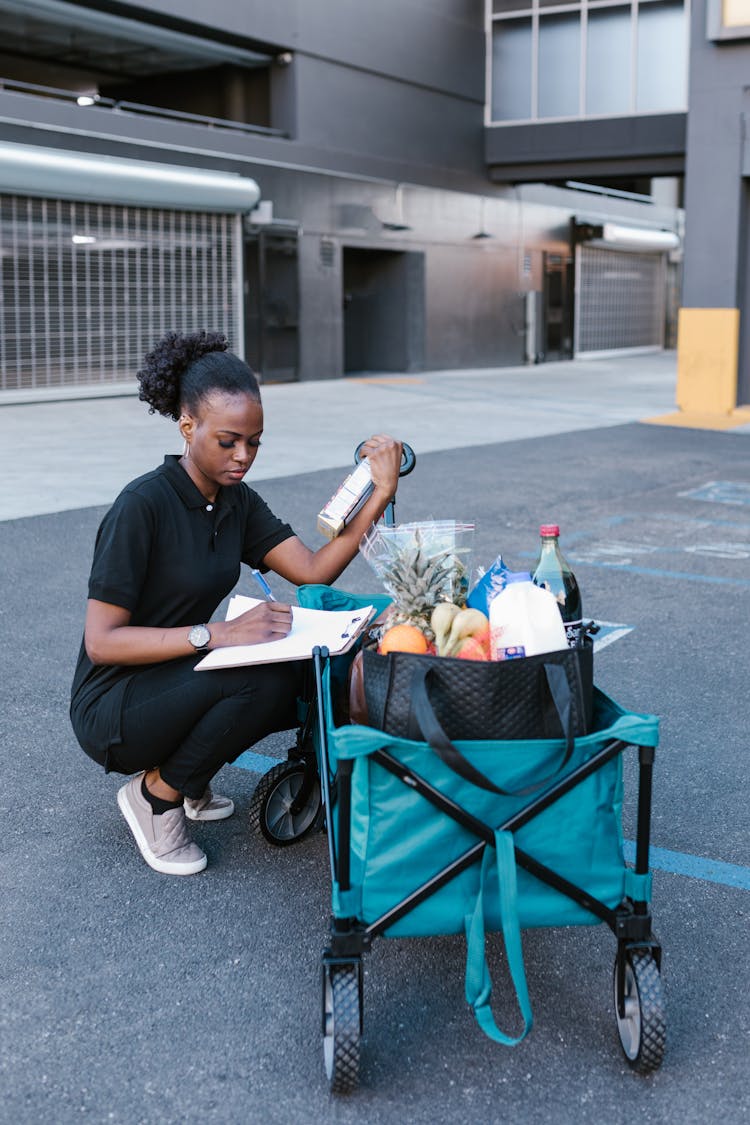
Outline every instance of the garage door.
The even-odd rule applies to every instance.
[[[614,250],[579,245],[576,254],[575,311],[575,355],[583,356],[632,350],[661,349],[664,345],[666,286],[666,254]]]
[[[202,328],[224,332],[236,351],[240,328],[235,237],[238,219],[235,214],[176,211],[3,195],[0,199],[0,387],[4,390],[102,384],[132,380],[150,346],[167,330],[192,331]]]

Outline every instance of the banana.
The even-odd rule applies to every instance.
[[[476,636],[483,641],[489,636],[489,622],[487,617],[479,610],[468,608],[460,611],[453,616],[449,634],[443,646],[443,650],[438,646],[439,655],[451,656],[456,654],[464,639],[469,636]]]
[[[441,602],[433,609],[430,620],[430,625],[435,637],[435,642],[438,655],[445,655],[445,646],[454,620],[461,612],[459,607],[451,603]]]

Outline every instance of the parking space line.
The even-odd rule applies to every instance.
[[[657,870],[750,891],[750,868],[717,860],[709,859],[658,847],[651,846],[649,852],[650,866],[651,870]],[[282,760],[248,750],[231,764],[240,768],[263,775]],[[625,840],[623,846],[624,859],[628,863],[635,863],[636,841]]]
[[[571,551],[569,555],[570,562],[576,566],[592,567],[611,570],[624,571],[636,574],[656,577],[691,581],[712,584],[745,587],[750,587],[750,579],[732,578],[714,575],[705,575],[687,572],[674,571],[634,565],[591,561],[576,558],[575,552]]]
[[[651,868],[675,874],[750,891],[750,868],[721,861],[701,857],[652,846],[649,853]],[[627,840],[624,843],[624,855],[627,862],[635,862],[635,841]]]
[[[259,754],[249,750],[245,750],[231,765],[256,773],[263,774],[265,773],[282,760],[263,754]]]

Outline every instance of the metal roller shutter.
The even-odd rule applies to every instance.
[[[110,383],[133,379],[147,350],[167,330],[192,331],[202,328],[224,332],[236,351],[241,333],[241,294],[238,287],[239,264],[236,243],[239,219],[235,214],[164,210],[6,195],[0,197],[0,388],[6,390]]]
[[[576,251],[575,354],[581,356],[637,349],[661,349],[664,345],[666,285],[666,256],[662,253],[622,251],[580,245]]]

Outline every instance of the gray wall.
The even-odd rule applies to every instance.
[[[159,150],[166,158],[191,164],[196,158],[231,161],[238,168],[249,161],[443,186],[460,190],[488,191],[483,155],[484,41],[482,4],[469,0],[379,0],[376,4],[347,0],[242,0],[156,0],[147,4],[114,6],[123,14],[271,53],[292,52],[292,64],[271,66],[271,126],[289,130],[289,140],[209,130],[188,124],[111,112],[100,107],[83,114],[77,106],[0,91],[0,138],[21,139],[13,133],[33,127],[36,143],[108,151],[124,143],[133,147],[123,155],[140,156],[139,147]],[[33,81],[33,44],[29,43],[28,81]]]
[[[498,181],[523,182],[611,177],[644,177],[682,174],[684,167],[686,114],[676,113],[552,123],[487,126],[485,138],[486,159],[493,179]]]
[[[272,199],[276,217],[301,222],[300,259],[300,372],[302,379],[335,378],[345,372],[344,333],[344,249],[362,248],[424,255],[424,369],[513,365],[525,362],[525,292],[540,289],[542,252],[568,253],[571,215],[581,215],[595,223],[605,218],[675,228],[679,215],[671,208],[540,186],[501,190],[495,198],[409,185],[384,184],[259,167],[255,171],[264,198]],[[409,229],[394,231],[382,226],[396,219]],[[411,352],[403,366],[418,369],[415,355]],[[384,357],[384,369],[390,369],[391,357]],[[320,254],[323,243],[333,255]]]
[[[179,21],[189,21],[219,33],[313,56],[325,61],[366,70],[413,85],[422,85],[484,103],[484,10],[481,0],[380,0],[364,3],[347,0],[224,0],[152,0],[148,3],[128,5],[136,18],[166,16]]]
[[[750,313],[750,243],[748,239],[748,180],[742,178],[747,118],[749,111],[750,42],[740,40],[715,43],[706,38],[706,0],[694,0],[691,24],[690,99],[687,139],[687,160],[685,186],[686,231],[682,305],[690,308],[741,308],[740,353],[737,402],[750,402],[750,331],[747,324]]]
[[[483,163],[484,38],[481,0],[261,0],[156,0],[148,4],[126,6],[130,15],[144,14],[190,32],[202,31],[249,46],[293,53],[291,65],[273,69],[273,82],[293,134],[291,139],[270,138],[67,104],[0,90],[0,139],[237,171],[258,181],[264,199],[273,201],[275,218],[299,225],[299,375],[305,379],[337,377],[345,371],[344,251],[389,251],[390,274],[370,271],[375,297],[372,324],[388,305],[388,275],[409,303],[398,352],[381,352],[381,363],[415,369],[516,364],[524,360],[524,303],[526,292],[541,287],[541,256],[545,250],[560,253],[568,250],[570,216],[583,210],[657,222],[657,209],[615,200],[599,201],[550,188],[516,190],[491,184]],[[369,350],[366,361],[378,363],[378,352]],[[674,224],[672,210],[662,221]]]
[[[750,76],[750,44],[741,42],[712,43],[706,39],[706,0],[694,0],[691,20],[690,109],[688,120],[685,204],[687,214],[683,303],[686,307],[737,307],[738,301],[739,265],[741,238],[743,190],[741,180],[743,109],[748,109],[743,92]]]
[[[483,160],[484,49],[483,6],[476,0],[379,0],[375,3],[353,3],[349,0],[225,2],[159,0],[132,7],[146,18],[171,18],[196,31],[201,27],[278,52],[288,49],[295,56],[290,67],[274,70],[275,97],[285,103],[279,114],[272,110],[273,124],[291,127],[292,139],[271,145],[281,159],[293,163],[423,182],[438,178],[444,183],[486,179]],[[294,87],[297,115],[289,113],[287,87]],[[250,146],[257,157],[268,154],[268,143]]]

